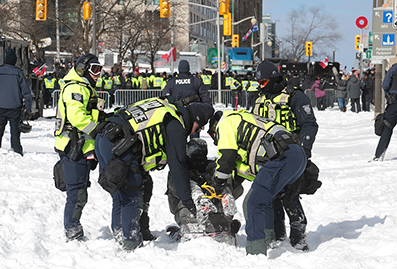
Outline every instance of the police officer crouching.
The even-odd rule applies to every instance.
[[[164,97],[142,100],[117,111],[114,115],[108,118],[108,123],[102,132],[96,137],[95,148],[99,163],[100,174],[99,181],[100,185],[112,195],[113,202],[112,213],[112,231],[116,240],[121,244],[124,250],[130,251],[142,246],[142,236],[139,223],[142,206],[142,176],[149,171],[164,168],[168,163],[177,195],[186,209],[195,217],[196,209],[191,196],[189,173],[186,162],[186,139],[189,134],[193,134],[201,127],[205,125],[213,113],[213,108],[207,104],[199,103],[191,103],[184,106],[175,106]]]
[[[208,132],[213,139],[219,153],[213,186],[218,194],[223,194],[222,203],[225,214],[234,214],[236,210],[232,190],[232,180],[238,180],[239,177],[254,181],[243,202],[243,209],[246,222],[246,231],[247,235],[246,250],[247,254],[267,254],[267,250],[274,237],[274,225],[272,201],[287,185],[291,185],[297,180],[304,170],[307,162],[305,153],[302,147],[298,145],[297,139],[284,127],[268,119],[247,112],[243,110],[238,112],[228,111],[223,112],[219,111],[210,119],[210,128]]]
[[[269,61],[265,60],[258,65],[256,75],[259,86],[260,97],[256,101],[252,111],[253,113],[273,120],[283,126],[297,137],[306,154],[307,160],[307,166],[304,173],[299,179],[298,183],[292,188],[277,197],[273,200],[276,240],[283,240],[286,238],[285,217],[284,208],[290,220],[290,239],[291,245],[297,249],[304,250],[309,250],[305,235],[307,220],[302,207],[299,194],[314,194],[321,184],[318,180],[319,168],[310,160],[312,147],[318,130],[318,125],[308,97],[304,94],[302,89],[298,88],[293,85],[288,85],[274,64]]]
[[[64,227],[67,240],[82,239],[84,235],[83,227],[80,222],[80,218],[84,207],[87,202],[87,187],[90,185],[89,178],[90,169],[95,169],[96,162],[94,156],[94,139],[96,134],[101,127],[100,120],[107,116],[103,111],[103,100],[99,99],[95,88],[96,82],[102,70],[102,66],[95,55],[91,54],[87,54],[82,56],[77,60],[75,65],[64,78],[66,83],[61,92],[59,98],[56,117],[55,140],[55,151],[59,153],[60,160],[64,174],[64,179],[66,186],[67,196],[64,213]]]

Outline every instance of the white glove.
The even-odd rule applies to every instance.
[[[226,193],[228,194],[224,194],[222,198],[222,203],[223,211],[226,216],[234,216],[237,212],[237,208],[235,203],[235,199],[232,194]]]

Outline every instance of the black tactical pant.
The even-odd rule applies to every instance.
[[[291,242],[295,241],[299,242],[301,238],[303,238],[306,230],[307,220],[305,215],[301,204],[299,195],[298,195],[291,199],[281,199],[277,198],[273,201],[274,217],[274,223],[276,238],[277,240],[281,240],[285,239],[286,235],[285,220],[285,216],[284,209],[287,214],[289,218],[290,222],[290,234]]]
[[[394,103],[388,105],[385,111],[384,115],[384,119],[390,124],[392,128],[386,127],[385,125],[376,149],[375,156],[377,158],[384,157],[386,151],[390,142],[393,131],[394,128],[397,122],[397,101],[394,101]]]

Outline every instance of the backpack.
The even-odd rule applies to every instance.
[[[386,126],[390,128],[392,128],[392,127],[389,122],[387,122],[384,118],[384,113],[381,113],[376,116],[374,126],[374,131],[376,135],[381,136],[384,128],[384,126]]]

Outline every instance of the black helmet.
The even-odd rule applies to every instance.
[[[258,65],[256,73],[256,78],[258,82],[259,82],[265,79],[269,79],[278,76],[279,73],[277,67],[271,62],[267,60],[264,60]]]
[[[223,115],[223,111],[218,111],[210,118],[209,123],[209,128],[208,132],[207,132],[214,141],[214,144],[217,145],[216,132],[216,127],[219,121]]]
[[[22,120],[19,125],[19,128],[20,132],[24,133],[28,133],[32,130],[32,126],[27,122],[25,124]]]
[[[207,148],[207,144],[205,140],[198,138],[192,138],[187,144],[187,148],[186,153],[188,157],[189,158],[194,161],[202,161],[207,159],[208,150]]]

